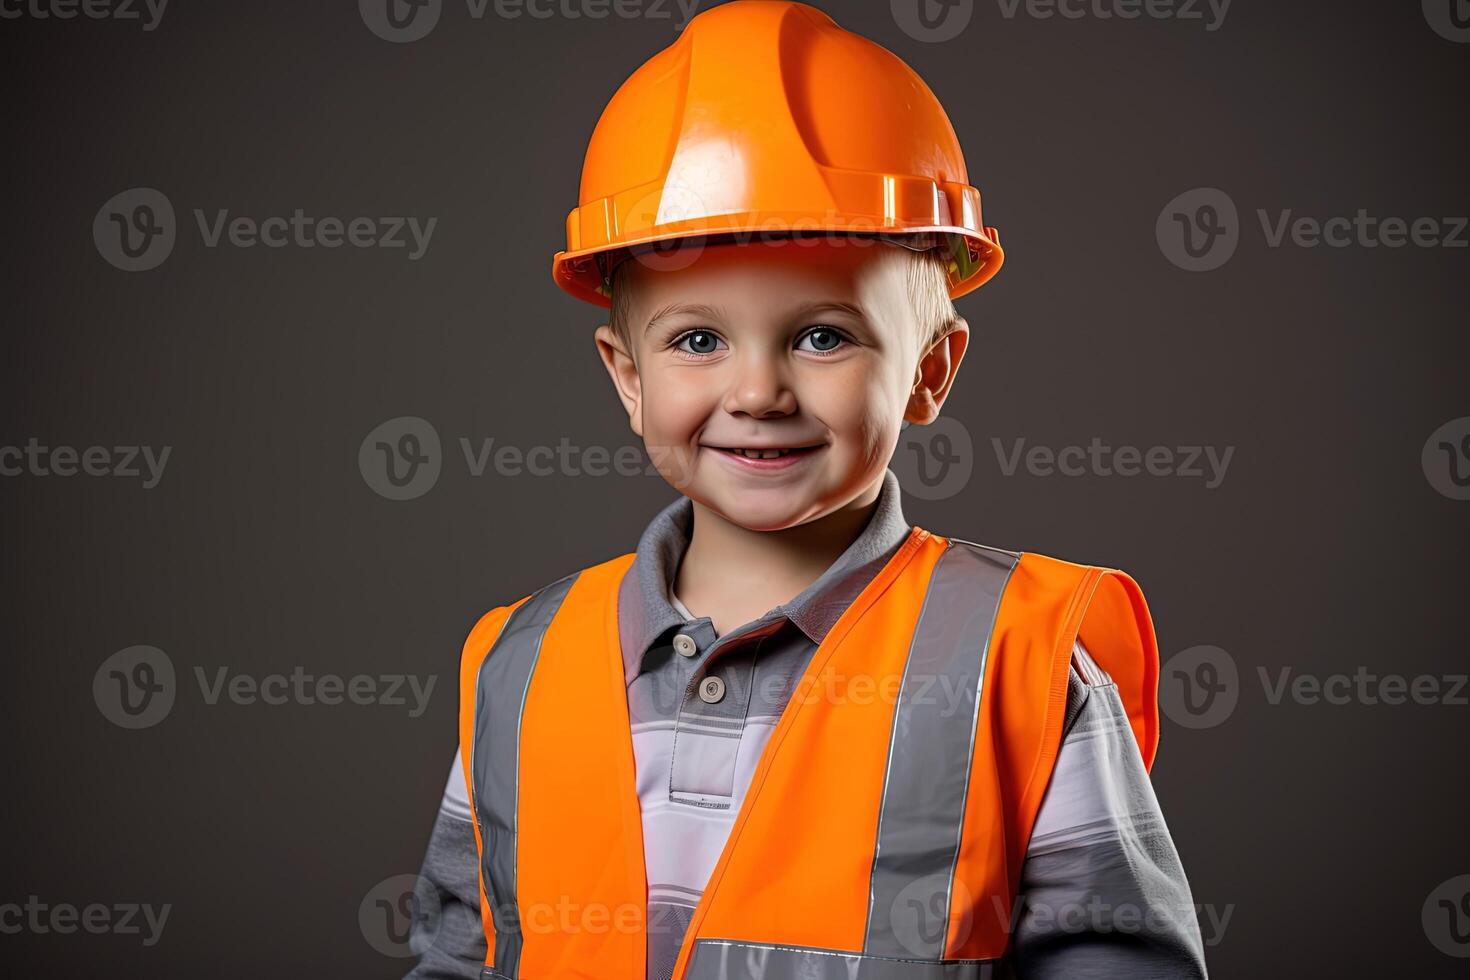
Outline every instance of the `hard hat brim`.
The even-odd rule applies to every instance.
[[[552,278],[560,288],[577,298],[607,309],[611,305],[610,274],[618,263],[640,247],[685,240],[700,245],[734,244],[773,241],[795,235],[803,237],[839,235],[844,236],[879,237],[890,240],[929,235],[951,238],[964,247],[956,247],[951,262],[950,298],[956,299],[980,287],[998,272],[1005,258],[996,228],[986,226],[983,231],[954,225],[870,226],[834,219],[831,214],[763,212],[709,216],[661,225],[658,232],[645,232],[622,241],[580,249],[556,252],[552,265]],[[644,262],[654,268],[678,267],[666,262]]]

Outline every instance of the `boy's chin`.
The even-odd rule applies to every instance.
[[[698,486],[684,491],[685,495],[730,523],[751,531],[770,532],[785,530],[814,519],[821,509],[818,502],[791,488],[774,488],[764,491],[736,491],[729,487],[702,493]]]

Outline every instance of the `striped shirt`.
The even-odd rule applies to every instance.
[[[692,502],[681,497],[657,515],[640,538],[634,561],[619,589],[619,628],[643,829],[648,892],[646,980],[669,980],[690,919],[729,835],[761,753],[808,662],[837,619],[909,536],[896,476],[889,470],[869,524],[839,558],[801,594],[750,622],[717,637],[710,618],[693,615],[671,591],[692,527]],[[1073,650],[1063,742],[1022,869],[1021,903],[1009,964],[1020,976],[1045,978],[1105,976],[1204,977],[1205,968],[1198,926],[1188,884],[1156,801],[1115,685],[1079,644]],[[486,952],[477,909],[477,860],[462,774],[456,759],[422,872],[440,890],[440,914],[416,928],[438,931],[411,978],[476,977]],[[1104,921],[1079,921],[1073,907]],[[1127,914],[1131,936],[1118,928]]]

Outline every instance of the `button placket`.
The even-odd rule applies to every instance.
[[[707,649],[687,687],[677,717],[670,763],[670,799],[674,802],[714,808],[729,807],[734,786],[736,764],[744,732],[744,721],[752,691],[754,657],[764,638],[745,635],[721,646],[718,665],[712,660],[713,648]]]

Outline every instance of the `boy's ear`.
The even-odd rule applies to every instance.
[[[915,424],[929,424],[939,416],[941,408],[952,386],[967,347],[970,333],[967,321],[957,315],[949,328],[920,358],[904,419]]]
[[[610,325],[606,324],[597,327],[595,338],[598,351],[619,396],[628,414],[630,427],[635,434],[642,438],[641,403],[641,383],[635,360]]]

